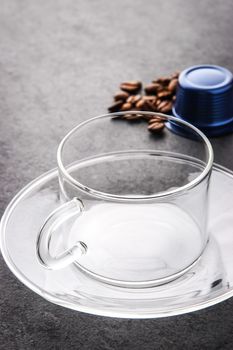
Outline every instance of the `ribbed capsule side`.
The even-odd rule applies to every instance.
[[[174,108],[177,115],[183,119],[189,121],[197,126],[202,127],[215,126],[229,122],[233,119],[233,82],[223,89],[205,90],[206,91],[200,90],[201,91],[188,89],[178,85],[175,105]]]

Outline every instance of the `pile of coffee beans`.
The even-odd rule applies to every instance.
[[[150,116],[146,117],[139,113],[131,114],[127,113],[127,111],[146,111],[164,113],[170,113],[176,97],[176,90],[179,74],[177,71],[168,77],[162,77],[153,80],[150,84],[143,86],[142,82],[138,81],[128,81],[120,84],[120,91],[114,95],[114,102],[108,109],[109,113],[113,113],[121,111],[126,112],[121,118],[130,121],[146,119],[148,123],[148,130],[150,131],[157,132],[162,131],[164,127],[164,123],[161,117]]]

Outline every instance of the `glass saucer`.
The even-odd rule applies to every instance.
[[[72,309],[93,314],[116,317],[135,318],[154,318],[181,314],[205,308],[227,299],[233,295],[233,257],[232,253],[233,245],[233,216],[232,212],[233,202],[233,173],[225,168],[214,165],[210,187],[210,206],[209,223],[210,239],[203,255],[191,270],[181,277],[169,283],[157,287],[132,289],[115,286],[103,283],[84,273],[77,265],[73,264],[61,270],[48,270],[41,266],[36,255],[36,241],[39,229],[50,212],[60,205],[58,190],[57,170],[53,170],[39,177],[29,184],[15,196],[4,213],[1,223],[1,248],[3,256],[8,266],[18,279],[35,292],[51,302]]]

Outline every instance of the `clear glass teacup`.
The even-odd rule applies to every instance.
[[[123,112],[96,117],[83,122],[68,133],[60,143],[57,154],[61,206],[49,215],[38,235],[37,250],[39,261],[46,267],[52,269],[60,269],[72,264],[99,281],[121,287],[136,288],[150,287],[166,283],[180,276],[193,267],[200,257],[208,241],[208,234],[206,229],[208,206],[208,188],[213,160],[213,151],[210,143],[203,133],[190,124],[173,117],[151,112],[140,112],[141,121],[129,123],[121,118]],[[147,133],[145,120],[157,115],[166,123],[172,122],[181,127],[186,137],[173,133],[167,128],[160,134]],[[126,112],[133,116],[136,112]]]

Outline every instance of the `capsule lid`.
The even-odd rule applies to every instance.
[[[180,74],[179,79],[179,83],[183,88],[187,88],[195,90],[208,90],[217,89],[227,85],[232,82],[233,77],[231,72],[226,68],[214,65],[196,65],[198,66],[193,66],[185,70]]]
[[[181,72],[178,81],[175,104],[173,108],[173,115],[179,118],[191,123],[202,131],[208,136],[216,136],[225,134],[233,131],[233,74],[226,68],[214,65],[196,65],[188,68]],[[169,126],[173,131],[181,133],[183,131],[173,125],[172,121]]]

